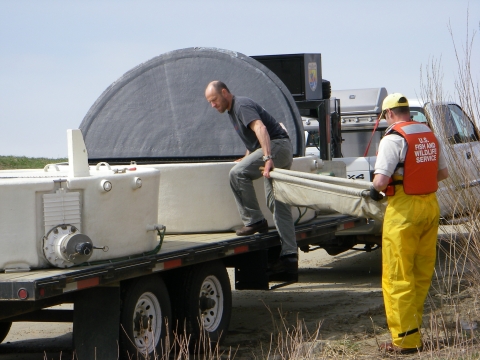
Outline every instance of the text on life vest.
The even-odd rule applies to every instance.
[[[416,159],[416,163],[429,162],[437,160],[437,150],[435,142],[429,142],[427,138],[423,137],[424,138],[418,138],[418,142],[415,146],[415,150],[414,151]]]

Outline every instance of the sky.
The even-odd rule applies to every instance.
[[[165,52],[190,47],[212,47],[236,51],[248,55],[307,53],[322,53],[322,78],[331,81],[333,90],[385,87],[389,93],[400,92],[409,97],[421,96],[421,69],[436,61],[440,61],[444,92],[455,96],[454,84],[458,68],[453,45],[454,41],[461,56],[469,35],[480,30],[480,0],[259,0],[155,0],[0,0],[0,155],[58,158],[67,156],[66,129],[77,129],[89,109],[106,88],[133,67]],[[477,35],[474,39],[471,63],[474,82],[480,79],[480,43]],[[449,23],[453,33],[453,40],[449,30]]]

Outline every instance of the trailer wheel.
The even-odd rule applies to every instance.
[[[190,348],[200,351],[208,350],[208,345],[214,346],[219,343],[225,337],[230,320],[232,304],[232,298],[230,282],[226,269],[222,262],[211,262],[195,266],[188,270],[184,277],[184,282],[182,287],[177,287],[177,295],[176,314],[178,322],[178,326],[190,336]]]
[[[6,338],[8,334],[12,324],[12,322],[0,322],[0,344]]]
[[[146,359],[155,358],[155,356],[162,356],[166,351],[166,346],[168,346],[165,341],[170,332],[171,316],[171,308],[170,301],[167,289],[161,278],[157,276],[149,276],[130,283],[131,285],[127,287],[124,293],[121,320],[120,339],[122,355],[128,354],[132,356],[136,354],[142,354]]]

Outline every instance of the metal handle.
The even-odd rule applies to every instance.
[[[100,167],[101,165],[102,167],[102,165],[107,167],[109,171],[110,169],[111,171],[111,169],[110,165],[106,162],[99,162],[96,166],[96,170],[98,171]]]
[[[59,167],[55,164],[47,164],[46,166],[45,164],[44,171],[47,172],[48,172],[50,167],[54,167],[56,171],[60,171]]]
[[[105,252],[108,252],[109,251],[109,247],[107,246],[99,247],[93,246],[93,249],[102,250]]]

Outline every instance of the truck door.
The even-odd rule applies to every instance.
[[[452,217],[452,209],[455,208],[457,213],[462,213],[466,209],[473,208],[468,204],[471,197],[461,189],[474,187],[480,184],[480,146],[478,130],[471,120],[458,104],[452,103],[433,104],[429,103],[425,107],[426,113],[420,108],[411,108],[411,113],[414,120],[428,123],[439,139],[442,142],[449,169],[450,178],[446,181],[442,182],[437,193],[440,202],[442,217],[448,218]],[[459,192],[457,196],[452,197],[452,190],[455,188]]]
[[[470,182],[480,179],[480,170],[479,166],[480,154],[480,144],[478,131],[473,123],[458,104],[450,103],[437,105],[426,104],[426,109],[430,117],[430,121],[437,136],[442,137],[444,141],[444,146],[452,148],[454,152],[447,152],[447,160],[459,168],[455,168],[456,176],[461,176],[464,182]]]

